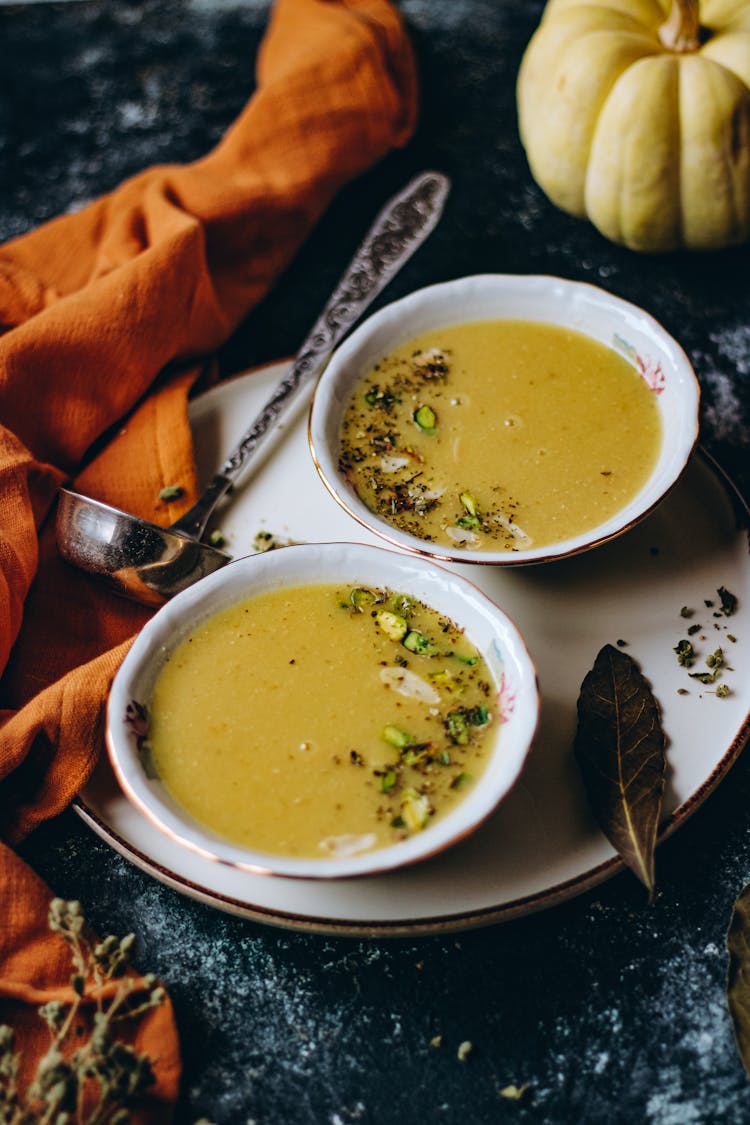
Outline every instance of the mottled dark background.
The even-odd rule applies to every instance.
[[[735,1053],[724,1001],[724,934],[734,898],[750,875],[750,774],[744,757],[715,795],[658,853],[659,892],[650,907],[633,878],[622,874],[593,894],[526,920],[460,935],[409,940],[332,939],[277,931],[226,916],[177,895],[121,860],[70,813],[35,834],[22,853],[61,896],[80,898],[99,930],[139,934],[138,964],[163,976],[176,1005],[186,1064],[179,1123],[207,1114],[220,1125],[395,1125],[422,1120],[464,1125],[505,1122],[678,1125],[738,1125],[750,1121],[750,1087]],[[750,314],[747,249],[700,256],[640,257],[606,242],[589,225],[557,212],[533,183],[517,136],[513,88],[520,58],[543,9],[539,0],[405,0],[403,6],[420,57],[425,97],[419,137],[341,195],[268,300],[248,318],[221,355],[225,373],[293,352],[378,207],[413,172],[430,165],[451,174],[454,190],[442,225],[389,289],[381,303],[422,284],[480,271],[541,272],[590,281],[647,308],[679,339],[695,363],[703,391],[703,438],[747,489],[750,484]],[[217,141],[252,91],[254,55],[267,17],[266,4],[231,0],[75,0],[71,3],[0,5],[0,241],[80,205],[149,163],[197,158]],[[498,1094],[510,1082],[531,1084],[531,1093],[518,1104]],[[475,1046],[466,1063],[455,1054],[463,1039]]]

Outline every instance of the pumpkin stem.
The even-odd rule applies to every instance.
[[[672,0],[672,7],[668,19],[659,29],[659,38],[661,42],[667,49],[676,53],[689,53],[697,50],[700,45],[699,0]]]

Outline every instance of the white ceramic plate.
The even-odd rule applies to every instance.
[[[740,528],[730,486],[698,455],[671,494],[643,523],[618,539],[582,556],[521,569],[456,566],[508,612],[526,639],[540,678],[542,709],[538,737],[520,781],[496,814],[469,840],[414,868],[375,877],[320,883],[244,873],[197,856],[166,838],[119,791],[105,757],[76,805],[79,815],[120,853],[164,883],[219,908],[258,920],[302,930],[356,934],[409,934],[466,928],[529,913],[577,894],[621,870],[622,865],[589,814],[571,750],[579,686],[602,644],[623,640],[648,677],[661,704],[668,741],[669,769],[662,836],[674,830],[696,809],[730,768],[750,730],[750,559],[747,530]],[[298,416],[269,460],[235,495],[219,522],[234,556],[249,552],[260,529],[301,541],[349,540],[376,544],[377,540],[346,515],[323,487],[308,452],[305,419]],[[279,363],[226,383],[194,402],[191,411],[200,475],[209,477],[285,371]],[[706,640],[694,642],[702,655],[722,644],[734,670],[723,677],[734,693],[720,700],[678,666],[673,647],[691,624],[703,624]],[[720,585],[737,595],[740,605],[733,617],[717,617]],[[696,608],[690,621],[680,616],[682,606]]]

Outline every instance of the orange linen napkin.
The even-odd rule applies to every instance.
[[[100,750],[103,710],[109,685],[132,637],[150,615],[143,607],[117,599],[58,559],[54,539],[53,504],[58,485],[71,477],[79,490],[158,523],[170,524],[195,499],[195,473],[186,411],[187,397],[205,360],[271,286],[340,187],[411,136],[417,114],[414,59],[400,19],[387,0],[277,0],[259,55],[256,93],[215,151],[192,165],[153,167],[77,213],[64,216],[0,248],[0,673],[0,834],[9,844],[22,840],[38,823],[62,810],[88,778]],[[0,999],[13,975],[9,966],[18,963],[31,986],[44,976],[50,938],[29,945],[25,960],[15,961],[40,902],[33,875],[0,843]],[[176,484],[185,490],[181,504],[158,500],[162,488]]]

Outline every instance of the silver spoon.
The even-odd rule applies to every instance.
[[[415,178],[382,209],[300,350],[288,375],[284,378],[193,507],[167,529],[67,489],[60,490],[56,530],[59,553],[68,562],[99,577],[119,594],[150,605],[159,605],[194,582],[231,562],[231,557],[201,540],[213,511],[239,478],[270,448],[272,435],[280,433],[279,421],[313,384],[330,352],[433,229],[440,218],[451,185],[448,178],[432,170]]]

